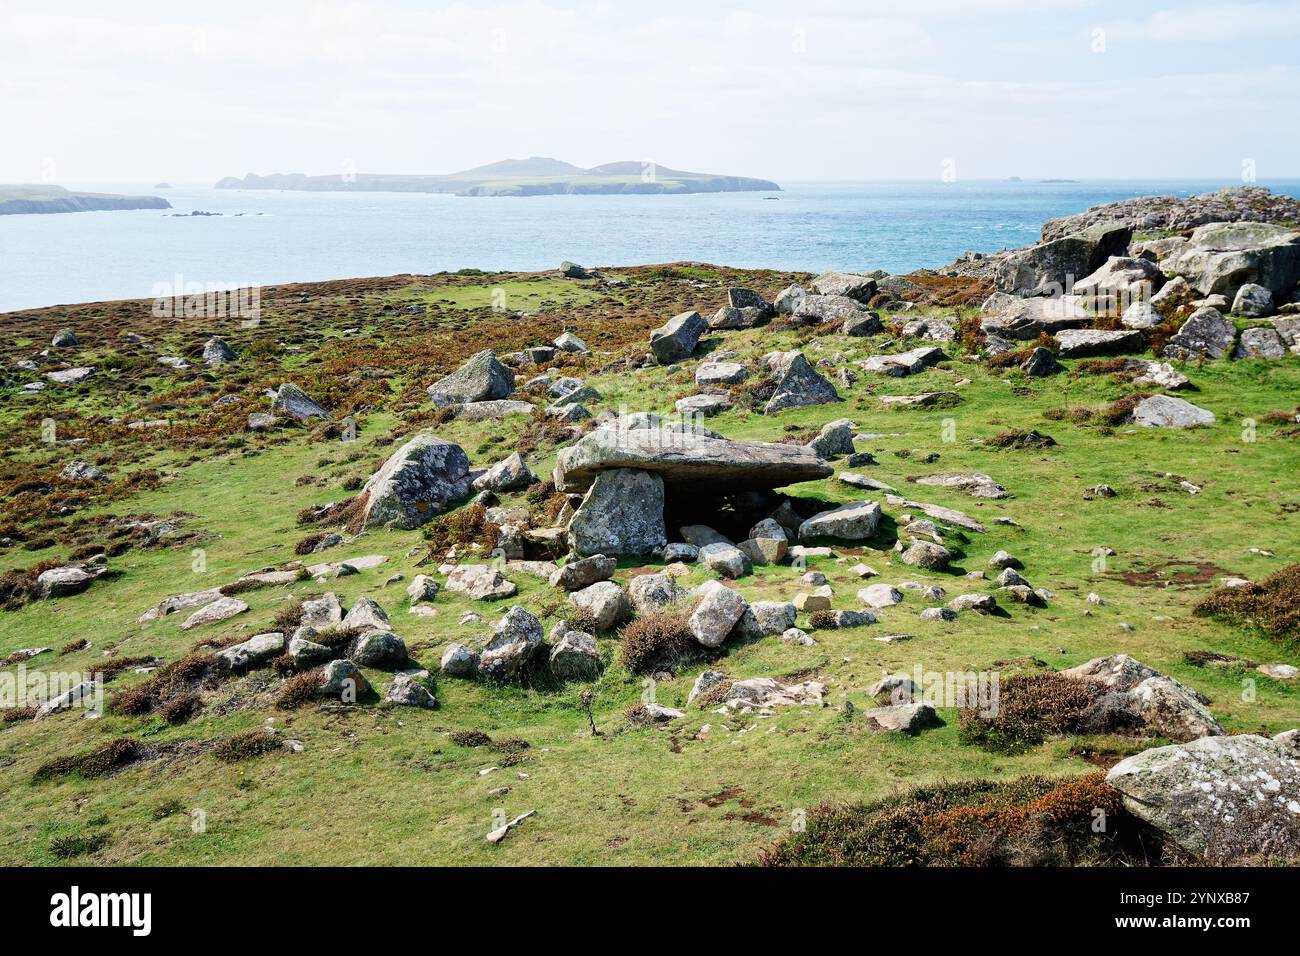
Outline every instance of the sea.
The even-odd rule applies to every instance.
[[[563,259],[594,267],[685,261],[808,272],[886,270],[898,273],[946,264],[969,250],[992,252],[1034,243],[1045,220],[1109,201],[1149,194],[1187,196],[1237,184],[1227,180],[1070,181],[934,181],[782,183],[782,191],[671,196],[544,196],[521,198],[458,197],[433,194],[226,190],[180,185],[162,191],[139,183],[68,183],[75,190],[165,196],[174,209],[0,216],[0,312],[63,304],[178,294],[186,291],[405,273],[426,274],[463,269],[529,271],[555,268]],[[1258,183],[1300,198],[1300,179]]]

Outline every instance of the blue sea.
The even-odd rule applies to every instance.
[[[0,216],[0,311],[91,301],[152,296],[179,284],[223,287],[476,268],[487,270],[542,270],[568,259],[593,267],[689,260],[790,270],[903,271],[946,264],[968,250],[990,252],[1035,242],[1045,220],[1104,202],[1145,194],[1192,195],[1235,184],[1229,181],[1165,181],[784,183],[782,192],[647,196],[554,196],[523,198],[485,198],[403,193],[314,193],[176,188],[158,191],[139,184],[71,184],[72,189],[166,196],[174,210]],[[1300,198],[1300,179],[1259,184]],[[198,210],[221,216],[174,216]]]

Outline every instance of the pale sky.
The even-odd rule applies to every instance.
[[[938,178],[949,159],[960,178],[1240,178],[1242,163],[1253,160],[1260,182],[1300,174],[1300,2],[1071,2],[1067,0],[805,0],[737,5],[705,2],[378,2],[267,0],[211,3],[0,0],[0,182],[157,182],[210,184],[222,176],[277,172],[337,173],[350,161],[359,172],[444,173],[509,157],[549,155],[585,166],[626,158],[686,169],[788,180]]]

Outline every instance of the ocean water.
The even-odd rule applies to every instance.
[[[0,312],[50,305],[168,294],[179,284],[220,287],[476,268],[487,270],[541,270],[568,259],[593,267],[691,260],[738,266],[815,271],[884,269],[895,272],[944,265],[969,249],[990,252],[1034,242],[1045,219],[1081,211],[1095,204],[1145,194],[1193,195],[1234,184],[1229,181],[1060,182],[956,182],[784,183],[780,193],[733,193],[678,196],[568,196],[485,198],[403,193],[314,193],[177,188],[160,192],[138,184],[77,184],[71,188],[167,196],[174,210],[0,216]],[[1300,179],[1260,183],[1300,198]],[[194,210],[220,212],[222,216],[172,216]]]

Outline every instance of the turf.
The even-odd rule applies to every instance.
[[[379,705],[390,674],[366,670],[378,694],[349,709],[277,711],[272,701],[282,679],[266,668],[221,684],[188,723],[77,712],[0,724],[0,864],[81,862],[161,864],[711,864],[751,862],[804,811],[827,803],[860,804],[941,780],[1075,777],[1096,770],[1095,753],[1141,749],[1142,741],[1057,738],[1009,755],[961,742],[955,709],[941,709],[944,725],[912,738],[873,734],[841,705],[872,706],[864,691],[885,672],[1056,669],[1122,650],[1205,693],[1228,732],[1280,731],[1300,724],[1300,690],[1254,671],[1187,664],[1184,652],[1205,650],[1261,662],[1300,663],[1296,648],[1246,623],[1194,616],[1193,609],[1225,575],[1258,580],[1300,559],[1295,422],[1270,413],[1294,409],[1300,361],[1211,363],[1183,368],[1199,389],[1185,398],[1216,413],[1219,424],[1182,433],[1049,417],[1053,409],[1101,408],[1134,390],[1108,375],[1059,374],[1042,380],[984,365],[950,347],[951,361],[905,380],[862,375],[841,402],[767,416],[734,409],[708,422],[728,437],[773,440],[848,416],[880,464],[862,469],[912,499],[964,509],[989,527],[960,541],[962,570],[981,569],[999,548],[1019,556],[1029,581],[1057,593],[1046,609],[1010,605],[1007,616],[921,622],[915,594],[866,629],[814,632],[817,647],[734,642],[655,686],[621,668],[615,638],[599,641],[607,668],[597,683],[505,689],[438,677],[434,712]],[[511,451],[528,419],[437,424],[422,389],[483,346],[506,352],[575,330],[598,354],[561,364],[603,393],[599,406],[670,413],[674,399],[693,393],[692,366],[630,372],[615,360],[644,349],[649,330],[684,308],[717,309],[729,284],[749,285],[769,297],[798,276],[693,264],[617,270],[626,287],[510,273],[354,280],[265,289],[260,324],[161,321],[141,301],[41,310],[4,316],[6,355],[43,347],[58,328],[72,327],[84,343],[67,358],[99,369],[86,384],[22,397],[16,388],[40,373],[15,374],[0,396],[0,422],[7,436],[0,459],[0,572],[62,559],[96,536],[96,515],[175,515],[192,538],[177,546],[133,547],[108,559],[113,573],[81,595],[0,613],[0,656],[34,644],[56,648],[27,669],[90,670],[110,657],[184,658],[197,641],[242,638],[264,630],[292,599],[332,588],[348,603],[365,594],[381,603],[418,662],[433,669],[450,641],[482,646],[504,607],[440,593],[435,618],[408,615],[403,582],[385,585],[390,575],[428,572],[420,532],[373,532],[318,559],[385,554],[383,565],[324,585],[309,581],[240,594],[251,610],[222,624],[181,632],[183,612],[143,626],[136,619],[164,596],[225,584],[252,570],[293,560],[304,507],[340,499],[408,434],[425,427],[462,444],[474,465],[489,465]],[[789,708],[770,718],[725,716],[695,709],[669,726],[632,727],[623,714],[651,692],[659,703],[683,708],[694,677],[707,665],[736,677],[817,674],[829,685],[828,708]],[[295,380],[335,412],[358,418],[358,441],[347,444],[300,426],[255,435],[241,428],[248,412],[267,409],[262,389]],[[776,325],[712,336],[745,360],[795,345],[837,367],[893,345],[888,335],[858,339]],[[862,559],[885,580],[939,583],[953,596],[991,585],[904,567],[887,550],[840,548],[809,562],[834,584],[836,609],[858,607],[850,567]],[[42,765],[102,748],[121,737],[145,742],[147,758],[105,775],[35,778]],[[206,744],[270,722],[305,747],[225,763]],[[911,485],[909,476],[970,469],[993,475],[1014,497],[985,503],[949,489]],[[739,583],[748,598],[791,598],[800,588],[795,568],[763,567]],[[937,390],[959,392],[959,404],[940,410],[885,411],[879,396]],[[67,487],[56,474],[72,457],[98,462],[113,480],[103,487]],[[555,594],[543,581],[513,573],[521,604],[557,620]],[[995,449],[986,440],[1018,427],[1050,434],[1058,444],[1042,450]],[[214,331],[241,353],[241,363],[210,372],[195,357]],[[514,755],[451,741],[463,729],[530,742]],[[870,497],[833,478],[788,490],[834,502]],[[496,846],[483,840],[487,831],[532,808],[538,811]],[[548,476],[557,448],[544,440],[528,460],[535,474]],[[81,446],[42,443],[41,422],[50,418]],[[171,419],[171,428],[131,429],[99,418]],[[176,373],[153,363],[157,354],[189,355],[194,368]],[[145,678],[127,670],[108,684],[108,696]],[[1085,501],[1084,490],[1104,482],[1119,495]],[[594,689],[595,737],[579,694]],[[130,330],[156,346],[152,353],[118,336]],[[919,314],[969,314],[969,308],[927,306]],[[914,637],[888,646],[872,639],[892,632]],[[57,650],[82,637],[91,645],[58,657]],[[625,584],[638,563],[622,562],[616,579]],[[218,410],[214,399],[230,393],[241,402]],[[483,621],[458,623],[472,609]]]

